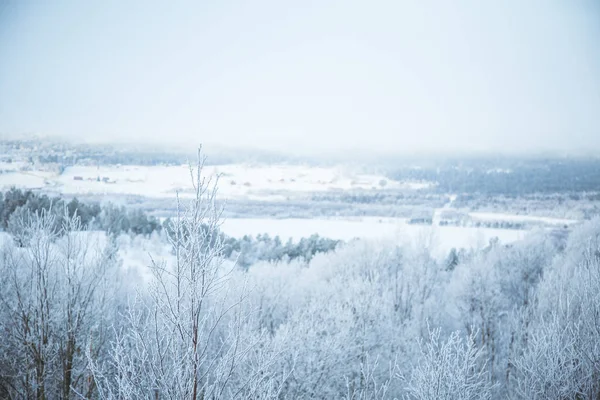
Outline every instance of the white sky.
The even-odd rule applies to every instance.
[[[600,149],[600,3],[593,1],[526,0],[480,1],[375,0],[371,1],[194,1],[186,2],[130,1],[57,1],[22,1],[0,6],[0,135],[32,133],[98,141],[130,141],[190,143],[193,147],[199,142],[307,152],[364,149],[371,151],[427,151],[480,150],[525,151]]]

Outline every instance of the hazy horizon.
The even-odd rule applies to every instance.
[[[106,2],[16,3],[0,5],[0,111],[0,137],[33,134],[91,142],[139,142],[180,146],[205,143],[209,146],[246,147],[295,154],[341,154],[363,150],[368,154],[418,153],[589,153],[600,150],[600,5],[594,2],[535,1],[525,2],[512,1],[484,4],[472,1],[449,4],[409,1],[343,2],[317,2],[297,7],[273,1],[202,5],[182,2],[167,9],[142,2]]]

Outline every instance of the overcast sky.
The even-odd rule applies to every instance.
[[[306,151],[341,150],[363,148],[371,151],[522,150],[600,150],[600,2],[591,0],[405,1],[197,1],[189,2],[137,1],[24,1],[0,2],[0,58],[0,135],[27,133],[64,136],[86,140],[171,141],[195,145],[199,142]]]

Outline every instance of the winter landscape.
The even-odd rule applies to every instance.
[[[600,51],[600,6],[591,2],[578,5],[546,2],[463,3],[377,2],[316,3],[299,8],[283,2],[260,1],[253,4],[174,4],[165,9],[149,3],[0,3],[0,399],[334,399],[359,400],[600,399],[600,156]]]

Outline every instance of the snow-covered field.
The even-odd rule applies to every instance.
[[[5,190],[13,187],[32,189],[38,189],[47,187],[52,185],[51,182],[57,175],[46,171],[10,171],[6,172],[0,173],[0,189]]]
[[[402,242],[420,243],[428,246],[440,255],[446,254],[452,248],[481,248],[487,245],[492,237],[498,237],[502,243],[508,243],[521,239],[526,235],[527,231],[502,229],[442,226],[428,226],[407,224],[406,220],[389,218],[383,219],[376,218],[348,219],[289,219],[238,218],[225,220],[222,226],[223,233],[235,237],[268,233],[271,237],[278,236],[285,242],[289,237],[295,240],[315,234],[325,237],[347,241],[354,238],[369,239],[396,239]]]
[[[230,198],[242,197],[267,200],[281,198],[281,193],[300,192],[319,192],[331,190],[370,189],[419,189],[429,187],[432,183],[411,181],[401,182],[390,180],[381,175],[365,174],[343,167],[324,167],[293,165],[261,165],[232,164],[216,166],[206,166],[203,173],[208,177],[220,175],[219,192],[221,197]],[[65,194],[127,194],[154,197],[173,196],[177,190],[183,197],[192,190],[189,166],[153,166],[117,165],[115,166],[74,166],[66,168],[62,174],[58,175],[43,171],[14,171],[0,174],[0,188],[6,189],[12,185],[25,188],[51,188]]]

